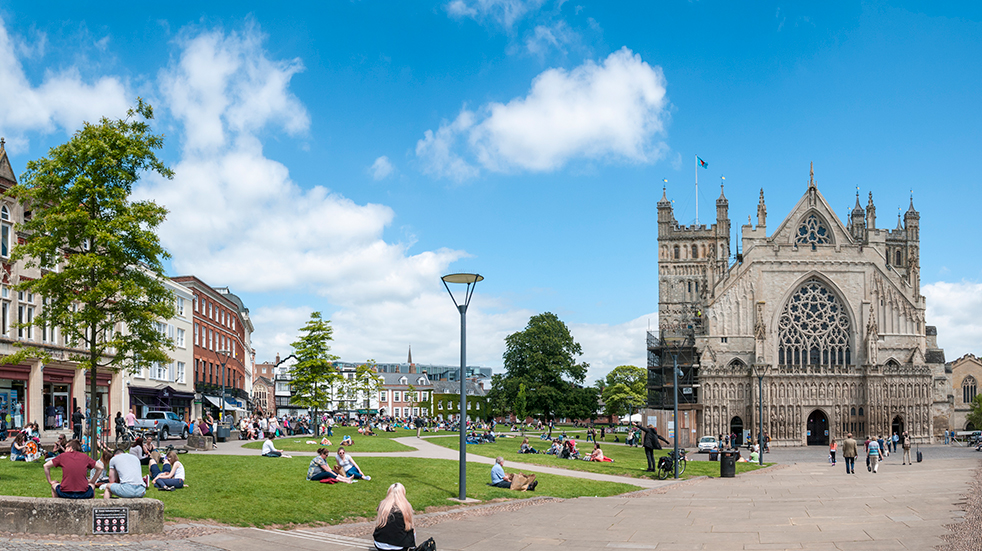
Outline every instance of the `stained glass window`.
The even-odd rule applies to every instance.
[[[849,342],[850,322],[839,299],[818,279],[810,279],[799,287],[786,304],[779,320],[779,341],[778,362],[782,365],[816,365],[831,366],[851,364],[851,352]]]
[[[815,214],[810,214],[802,223],[797,232],[795,243],[798,245],[809,245],[814,249],[817,244],[831,244],[831,233],[823,221]]]

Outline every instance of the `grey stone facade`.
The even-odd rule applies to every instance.
[[[730,225],[727,200],[722,193],[717,201],[717,222],[711,226],[679,226],[666,195],[658,204],[659,282],[659,334],[653,337],[666,351],[672,335],[686,335],[693,346],[690,384],[697,392],[694,406],[701,432],[714,435],[758,427],[758,374],[763,376],[764,429],[774,446],[823,445],[852,431],[857,437],[888,435],[897,430],[909,430],[915,440],[925,442],[948,427],[952,412],[950,375],[945,372],[944,352],[937,347],[935,328],[925,324],[925,298],[920,294],[919,215],[912,203],[894,230],[877,228],[872,193],[864,210],[858,198],[847,222],[840,220],[819,191],[811,172],[804,195],[781,223],[768,233],[763,189],[760,195],[757,224],[742,225],[737,260],[730,265]],[[649,380],[662,381],[657,366]],[[650,384],[649,393],[659,392]]]

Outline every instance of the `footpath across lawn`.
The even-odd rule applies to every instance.
[[[406,486],[408,497],[415,510],[452,505],[448,498],[457,496],[458,464],[454,461],[413,458],[357,458],[357,451],[352,449],[356,461],[373,480],[330,485],[305,480],[309,457],[275,458],[189,454],[180,457],[187,470],[188,488],[170,492],[149,489],[146,496],[164,501],[166,519],[212,520],[224,524],[242,526],[280,526],[340,523],[347,519],[362,517],[374,518],[375,510],[391,483],[400,482]],[[641,489],[630,484],[610,483],[543,474],[536,476],[540,482],[535,492],[518,492],[486,486],[490,479],[490,466],[470,463],[468,467],[467,496],[484,501],[500,498],[523,498],[541,495],[565,498],[584,496],[610,496]],[[3,459],[0,463],[0,487],[5,495],[40,497],[50,497],[50,488],[46,483],[41,463],[11,462]],[[60,468],[52,472],[59,479]]]
[[[529,436],[530,445],[541,453],[537,454],[517,454],[522,438],[498,438],[494,444],[472,444],[467,446],[467,452],[491,458],[502,456],[506,461],[506,470],[508,470],[508,462],[520,462],[573,470],[641,478],[656,478],[656,473],[645,472],[647,462],[643,447],[629,447],[624,445],[600,443],[605,455],[615,461],[611,462],[592,462],[577,460],[560,459],[552,455],[544,454],[552,442],[541,440],[536,436]],[[720,472],[720,462],[715,462],[689,460],[682,478],[690,478],[696,476],[705,476],[718,477]],[[429,438],[428,442],[455,450],[459,450],[459,441],[455,438]],[[577,447],[583,457],[593,451],[593,443],[577,439]],[[759,469],[760,465],[748,463],[737,463],[737,474]],[[655,450],[656,459],[667,454],[669,450]],[[690,455],[695,454],[694,450],[688,450]]]
[[[351,436],[354,445],[350,448],[352,452],[401,452],[412,451],[417,449],[394,441],[393,438],[415,436],[416,430],[398,429],[394,432],[377,432],[375,436],[363,436],[357,432],[357,427],[335,427],[332,436],[326,437],[330,440],[332,448],[337,446],[346,435]],[[314,452],[322,445],[318,444],[323,437],[316,437],[309,435],[279,437],[273,442],[277,449],[287,451],[307,451]],[[263,440],[244,443],[243,448],[258,450],[262,448]],[[426,436],[456,434],[444,431],[423,433]],[[306,444],[307,441],[316,441],[317,444]]]

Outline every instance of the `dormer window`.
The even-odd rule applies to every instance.
[[[11,248],[11,242],[12,226],[10,223],[11,218],[9,208],[4,204],[0,209],[0,219],[2,226],[0,226],[0,256],[7,258],[10,256]]]
[[[407,380],[408,381],[406,377],[403,377],[399,379],[400,384],[407,384]]]

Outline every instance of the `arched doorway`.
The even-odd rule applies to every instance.
[[[965,430],[968,431],[975,431],[976,429],[973,423],[969,422],[966,425]]]
[[[902,438],[905,428],[904,422],[901,416],[897,415],[899,416],[895,416],[892,422],[892,431],[891,435],[896,434]]]
[[[827,416],[822,410],[814,410],[809,416],[807,420],[807,445],[828,445],[829,441],[829,425]]]
[[[731,419],[730,426],[730,434],[736,434],[736,446],[742,446],[744,442],[743,441],[743,422],[740,416],[736,416]]]

